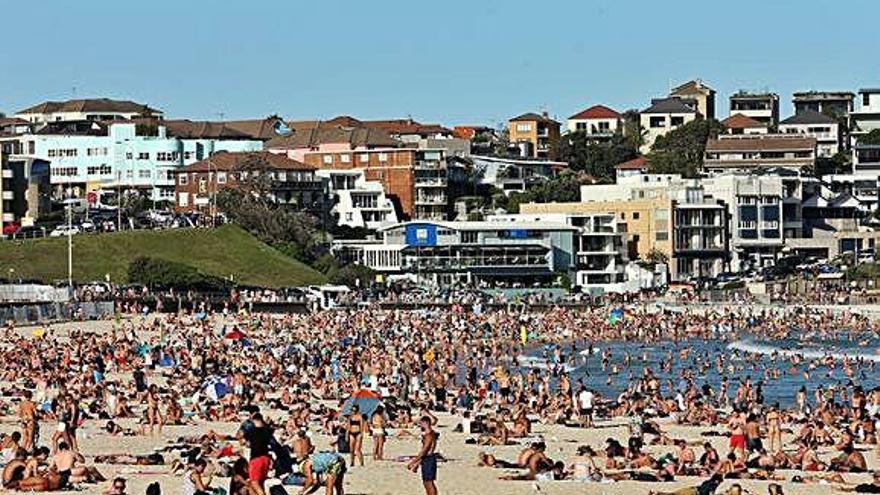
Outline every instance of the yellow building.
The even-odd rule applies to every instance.
[[[671,216],[672,204],[669,198],[664,194],[658,194],[652,198],[582,202],[556,203],[520,203],[520,214],[548,214],[552,213],[573,214],[613,213],[621,224],[621,229],[627,231],[627,248],[630,259],[647,259],[648,255],[655,250],[665,255],[669,261],[672,257],[672,220]]]
[[[510,119],[508,128],[510,144],[520,147],[522,156],[526,157],[541,158],[553,160],[555,157],[550,145],[560,137],[560,123],[552,119],[544,112],[543,114],[529,113]]]

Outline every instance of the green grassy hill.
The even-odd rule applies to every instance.
[[[266,245],[237,226],[228,225],[213,229],[182,229],[158,231],[143,230],[93,235],[73,235],[73,276],[76,281],[103,281],[107,273],[115,283],[126,283],[129,263],[139,256],[149,256],[187,264],[206,274],[226,278],[232,275],[238,284],[268,287],[276,287],[324,283],[326,278],[322,274]],[[0,241],[0,276],[9,277],[11,267],[15,278],[38,279],[49,282],[67,279],[67,237],[14,241]]]

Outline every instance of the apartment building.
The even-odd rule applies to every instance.
[[[508,126],[509,140],[510,144],[519,148],[521,157],[527,157],[547,159],[554,159],[551,144],[560,137],[560,123],[552,119],[545,112],[541,114],[533,113],[526,113],[509,120]]]
[[[5,231],[7,224],[13,224],[18,226],[31,225],[42,216],[50,212],[51,206],[48,201],[49,177],[49,163],[44,161],[7,155],[0,150],[0,231]]]
[[[797,170],[815,165],[817,141],[814,137],[808,137],[797,134],[735,135],[725,135],[708,139],[705,150],[704,170],[711,173],[734,171],[748,172],[753,170],[782,167]]]
[[[782,178],[778,176],[762,176],[738,174],[726,174],[701,180],[704,192],[729,206],[730,242],[731,253],[730,266],[731,271],[741,271],[750,268],[758,268],[774,264],[784,246],[784,230],[783,197],[789,197],[785,192]],[[794,217],[789,225],[799,228],[800,224]],[[796,218],[797,212],[791,215]]]
[[[381,183],[385,192],[400,208],[400,218],[409,218],[442,220],[446,218],[449,211],[448,184],[448,169],[444,151],[407,148],[381,148],[377,149],[359,149],[352,151],[323,151],[305,152],[301,155],[304,162],[320,170],[345,170],[360,169],[364,171],[366,180]]]
[[[626,248],[627,258],[631,260],[639,259],[647,260],[654,251],[663,254],[667,259],[671,259],[673,254],[671,236],[672,231],[671,200],[664,194],[648,191],[630,191],[626,198],[621,197],[625,191],[621,190],[620,199],[604,199],[590,191],[586,193],[582,192],[582,200],[592,196],[598,199],[578,202],[552,203],[524,203],[520,205],[520,213],[526,215],[564,214],[574,216],[596,214],[612,214],[618,222],[617,228],[626,234]]]
[[[762,92],[750,92],[741,90],[729,97],[729,115],[732,116],[739,114],[764,124],[765,128],[775,128],[779,121],[779,97],[776,93]]]
[[[874,130],[880,129],[880,88],[866,88],[858,90],[858,105],[856,109],[850,113],[850,119],[851,135],[857,143],[859,137],[869,133]]]
[[[695,102],[697,112],[705,118],[710,119],[715,119],[715,99],[716,91],[699,79],[695,79],[687,82],[676,87],[671,90],[669,96],[673,98],[677,98],[685,100],[691,100]]]
[[[172,175],[175,186],[175,207],[176,211],[197,212],[212,215],[216,214],[216,195],[223,190],[237,188],[251,188],[250,182],[260,177],[268,177],[270,200],[293,210],[311,214],[320,220],[326,228],[328,221],[329,204],[322,179],[316,176],[315,167],[288,158],[282,155],[262,152],[219,152],[207,158],[172,171]]]
[[[571,116],[567,120],[567,131],[570,133],[578,132],[582,133],[592,140],[597,141],[605,141],[609,139],[619,132],[623,132],[624,120],[622,115],[618,112],[604,105],[594,105]]]
[[[557,172],[567,168],[568,164],[564,162],[536,159],[486,156],[471,155],[470,159],[474,170],[478,172],[480,184],[490,185],[500,190],[506,195],[515,192],[523,192],[530,187],[544,182],[555,176]]]
[[[670,270],[673,280],[686,280],[713,277],[725,271],[729,265],[728,213],[725,203],[707,195],[700,184],[691,180],[687,183],[678,185],[673,191],[672,212],[673,245]]]
[[[144,117],[160,119],[164,116],[162,111],[143,104],[125,100],[116,100],[105,98],[98,98],[94,99],[76,99],[64,101],[47,101],[15,113],[14,117],[36,124],[43,124],[51,122],[78,121],[100,121],[127,120]]]
[[[386,195],[380,182],[367,180],[364,169],[349,169],[345,170],[325,169],[316,171],[316,176],[324,180],[327,185],[329,193],[334,199],[331,213],[337,225],[375,230],[388,224],[399,223],[394,203]]]
[[[805,136],[815,139],[817,144],[816,151],[817,158],[831,158],[841,150],[842,137],[838,120],[823,113],[807,110],[792,116],[779,123],[778,130],[780,134],[793,134]]]
[[[647,154],[658,137],[662,136],[683,125],[702,117],[697,108],[696,100],[676,97],[668,97],[670,98],[653,99],[649,107],[640,112],[640,125],[644,134],[643,143],[640,148],[641,154]]]
[[[823,113],[830,116],[841,117],[846,117],[853,109],[853,100],[855,96],[852,92],[842,91],[835,92],[821,91],[807,91],[793,93],[792,101],[796,115],[808,111]]]
[[[262,149],[263,141],[242,134],[214,133],[206,132],[198,136],[175,137],[168,135],[166,127],[159,121],[114,121],[61,120],[46,123],[36,132],[18,137],[22,156],[51,162],[50,180],[56,197],[83,197],[90,191],[138,191],[156,201],[174,201],[174,181],[170,174],[179,167],[194,163],[221,151],[257,151]]]

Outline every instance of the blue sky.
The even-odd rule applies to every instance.
[[[294,119],[329,118],[342,113],[362,118],[395,118],[409,115],[422,122],[495,124],[517,114],[546,108],[560,119],[597,102],[619,109],[645,108],[650,98],[664,95],[671,83],[699,77],[719,91],[719,115],[727,115],[727,96],[740,88],[773,90],[781,95],[783,117],[790,112],[790,93],[808,89],[841,90],[880,85],[880,37],[876,33],[880,4],[877,0],[829,1],[819,0],[663,1],[494,1],[300,0],[239,2],[220,0],[83,1],[43,0],[4,4],[0,56],[0,110],[9,113],[48,99],[102,96],[133,99],[164,109],[167,116],[198,119],[253,118],[275,113]]]

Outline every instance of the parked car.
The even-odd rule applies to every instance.
[[[67,224],[63,224],[56,227],[49,235],[51,237],[60,237],[70,235],[75,235],[81,233],[81,229],[75,225],[68,226]]]

